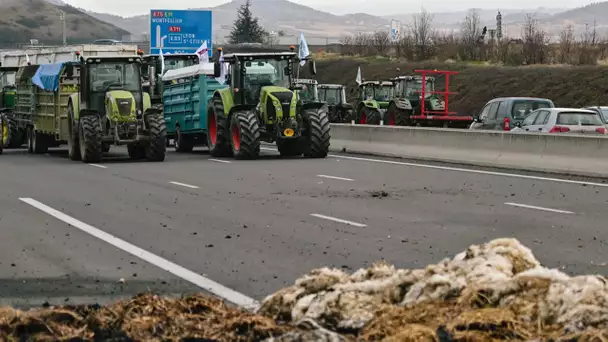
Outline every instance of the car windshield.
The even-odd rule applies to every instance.
[[[320,101],[323,101],[328,103],[328,105],[335,105],[339,103],[340,103],[341,91],[340,89],[336,88],[325,88],[319,90],[319,97]]]
[[[245,77],[244,81],[246,89],[250,87],[258,88],[265,86],[277,86],[286,88],[290,87],[289,75],[284,72],[288,65],[288,60],[263,59],[259,60],[245,62],[244,66],[245,70]]]
[[[549,101],[539,100],[520,100],[514,102],[512,111],[512,115],[513,119],[518,120],[522,120],[531,112],[538,109],[545,108],[549,108],[553,107]]]
[[[560,112],[558,115],[556,124],[561,125],[584,126],[599,126],[604,124],[598,114],[594,113],[576,112]]]
[[[90,74],[91,90],[93,92],[105,92],[109,90],[115,90],[119,89],[132,92],[139,92],[141,85],[140,72],[140,66],[135,63],[114,62],[104,63],[91,64],[89,70]]]

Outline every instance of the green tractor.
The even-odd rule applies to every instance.
[[[346,102],[346,93],[344,85],[332,84],[322,84],[318,86],[319,99],[327,104],[331,123],[350,123],[353,119],[353,104]]]
[[[379,125],[385,118],[385,115],[391,99],[394,93],[394,84],[390,81],[364,81],[359,86],[359,103],[357,109],[357,124]]]
[[[15,122],[14,112],[16,92],[16,87],[13,80],[9,80],[10,77],[14,78],[19,68],[17,67],[4,67],[0,66],[0,82],[1,86],[0,95],[0,117],[3,123],[1,132],[2,134],[2,144],[4,148],[19,148],[23,143],[23,139],[24,135]]]
[[[228,65],[227,82],[229,87],[215,91],[208,108],[207,129],[208,146],[213,157],[233,156],[238,159],[256,159],[259,155],[261,141],[272,143],[276,142],[281,156],[296,156],[303,155],[313,158],[323,158],[327,156],[330,142],[330,125],[325,103],[316,101],[298,104],[297,92],[302,90],[301,86],[294,86],[292,79],[294,67],[297,63],[297,52],[242,52],[224,55],[224,62]],[[216,60],[214,64],[214,76],[219,77],[221,73],[221,63]],[[309,64],[314,71],[314,62]]]
[[[298,98],[298,103],[302,104],[314,102],[319,102],[318,81],[311,79],[296,79],[293,81],[294,87],[292,88],[296,89],[296,93]]]
[[[142,76],[144,81],[143,90],[150,95],[152,106],[156,108],[162,108],[162,103],[163,83],[161,80],[161,76],[162,62],[159,56],[155,55],[143,56],[142,72]],[[198,64],[199,60],[198,55],[194,54],[169,54],[163,55],[164,63],[164,71],[178,69]],[[139,53],[143,55],[143,51]]]
[[[388,106],[387,119],[386,125],[409,126],[415,124],[410,117],[421,114],[422,88],[423,76],[400,76],[393,79],[395,86],[395,95]],[[424,92],[425,109],[432,111],[442,111],[446,108],[443,100],[434,94],[435,88],[435,78],[427,76]]]
[[[103,152],[109,151],[111,145],[126,145],[131,159],[146,159],[150,161],[164,161],[165,155],[166,126],[162,111],[152,107],[149,94],[143,91],[141,79],[141,56],[121,56],[109,57],[93,56],[85,58],[81,56],[79,65],[70,64],[66,73],[68,79],[74,75],[74,68],[79,67],[79,90],[70,96],[68,103],[68,146],[70,159],[91,163],[101,161]]]

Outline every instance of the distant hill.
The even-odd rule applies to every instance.
[[[40,43],[55,44],[62,42],[62,25],[59,12],[63,10],[66,14],[66,36],[69,43],[88,43],[96,39],[107,38],[120,38],[128,32],[106,22],[101,21],[73,7],[64,4],[59,0],[46,1],[40,0],[0,0],[0,44],[14,44],[29,43],[29,39],[38,39]]]
[[[608,25],[608,0],[603,2],[595,3],[582,7],[566,11],[552,16],[547,20],[553,23],[570,22],[580,24],[586,24],[592,25],[595,19],[598,26],[599,25]]]

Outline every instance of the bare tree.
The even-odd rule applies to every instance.
[[[585,30],[581,36],[581,42],[579,45],[578,64],[595,64],[597,60],[596,53],[596,49],[599,42],[597,31],[597,24],[595,20],[591,27],[587,23],[585,26]]]
[[[569,25],[564,27],[560,33],[559,42],[559,48],[558,59],[559,63],[564,64],[571,63],[572,61],[575,46],[574,29],[573,25]]]
[[[432,26],[432,23],[434,16],[422,8],[421,12],[413,16],[413,21],[410,27],[410,32],[416,48],[416,57],[421,60],[428,59],[432,54],[433,37],[435,36],[435,31]]]
[[[387,55],[389,51],[389,47],[391,42],[390,39],[388,32],[380,31],[376,31],[372,36],[372,42],[375,49],[378,54],[383,55]]]
[[[474,9],[470,9],[467,14],[464,20],[461,24],[461,36],[463,59],[476,59],[479,55],[478,51],[479,39],[482,35],[481,19],[478,11]]]
[[[522,35],[524,44],[523,49],[525,64],[542,64],[546,62],[547,58],[547,46],[548,40],[545,31],[540,28],[537,20],[533,14],[526,14],[526,17]]]

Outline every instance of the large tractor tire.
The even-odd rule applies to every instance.
[[[330,140],[330,124],[328,115],[325,109],[321,108],[319,109],[310,109],[305,112],[303,117],[305,126],[303,138],[304,138],[304,156],[312,158],[325,158],[329,152]]]
[[[407,126],[409,122],[409,116],[407,111],[403,109],[398,108],[395,103],[391,103],[386,113],[385,121],[385,125],[403,126]]]
[[[231,117],[230,128],[232,139],[232,151],[235,158],[240,160],[249,159],[257,159],[260,153],[260,132],[259,123],[254,111],[242,111],[240,112],[234,112]]]
[[[366,107],[362,107],[359,113],[358,123],[361,124],[374,125],[378,125],[380,124],[381,116],[379,111],[373,108]]]
[[[96,115],[86,115],[88,116],[81,117],[79,121],[79,140],[81,156],[81,160],[86,163],[96,163],[102,161],[102,141],[103,131],[102,131],[100,118]]]
[[[70,102],[68,106],[68,150],[69,158],[74,161],[79,161],[81,157],[80,146],[78,136],[79,136],[78,131],[78,126],[74,119],[74,112],[72,103]]]
[[[224,113],[224,106],[220,97],[214,97],[212,104],[208,108],[207,113],[208,113],[207,117],[208,131],[206,135],[207,137],[207,144],[210,152],[213,157],[228,157],[232,156],[232,151],[230,141],[230,124]]]
[[[176,127],[176,133],[175,146],[175,151],[179,153],[193,152],[192,151],[194,146],[193,145],[191,139],[190,140],[188,136],[182,134],[179,126]]]
[[[48,152],[49,142],[49,138],[48,136],[37,131],[33,126],[28,129],[28,153],[41,154]]]
[[[23,133],[19,128],[16,123],[12,112],[6,112],[1,114],[2,118],[1,119],[4,124],[2,130],[2,140],[4,148],[18,148],[22,145],[24,140]]]
[[[145,116],[149,137],[149,142],[146,147],[145,156],[147,160],[151,161],[160,162],[164,161],[166,153],[166,148],[165,144],[166,136],[166,132],[167,132],[165,119],[161,111],[160,113],[152,113]]]

